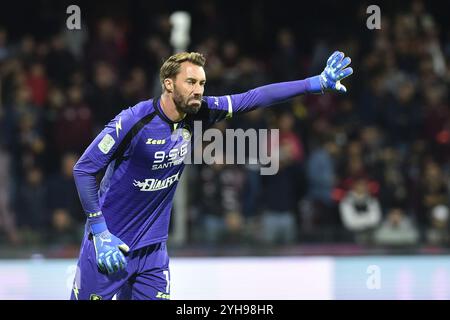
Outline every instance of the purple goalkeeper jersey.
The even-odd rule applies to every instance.
[[[241,94],[217,97],[203,97],[201,108],[196,115],[188,115],[182,120],[176,123],[167,118],[162,110],[158,99],[151,99],[124,110],[108,123],[86,150],[74,167],[75,181],[84,211],[92,217],[97,212],[101,211],[111,233],[120,238],[133,250],[152,244],[164,241],[168,238],[168,233],[173,199],[177,185],[184,167],[183,159],[189,151],[194,132],[194,121],[201,121],[203,131],[233,113],[246,112],[258,107],[267,106],[306,92],[319,92],[316,78],[269,85],[257,88]],[[105,174],[98,189],[95,178],[96,174],[106,168]],[[182,133],[173,135],[175,129]]]

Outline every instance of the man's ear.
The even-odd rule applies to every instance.
[[[169,78],[165,78],[167,79],[164,79],[164,86],[167,92],[172,93],[173,91],[173,80]]]

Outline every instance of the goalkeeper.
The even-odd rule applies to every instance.
[[[301,94],[313,93],[320,94],[328,91],[346,93],[346,88],[340,81],[354,72],[349,66],[351,59],[338,51],[330,56],[323,71],[320,75],[301,80],[271,84],[253,89],[245,93],[214,97],[203,96],[206,80],[204,68],[205,59],[200,53],[178,53],[166,60],[160,70],[160,79],[163,91],[162,95],[139,103],[123,111],[107,124],[103,130],[86,149],[74,168],[74,179],[87,221],[72,292],[71,299],[111,299],[115,295],[120,299],[170,299],[170,283],[169,260],[166,245],[173,199],[177,184],[184,167],[183,159],[189,149],[194,121],[201,121],[203,130],[236,113],[242,113],[281,102]],[[96,174],[105,169],[105,174],[99,186],[96,181]],[[173,132],[180,129],[184,133],[173,140]]]

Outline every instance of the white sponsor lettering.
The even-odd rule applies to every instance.
[[[152,170],[156,170],[169,168],[173,166],[180,165],[183,163],[184,158],[182,158],[171,162],[158,164],[154,164],[152,167]]]
[[[169,187],[175,182],[179,180],[179,172],[163,180],[156,179],[150,178],[144,180],[146,181],[143,182],[135,180],[134,181],[133,185],[140,188],[140,191],[155,191],[164,189]]]
[[[148,138],[147,142],[145,143],[147,144],[151,144],[155,145],[156,144],[160,145],[161,144],[165,144],[166,140],[165,142],[165,139],[156,139]]]

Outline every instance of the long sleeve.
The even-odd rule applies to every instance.
[[[100,208],[98,194],[98,187],[96,179],[96,172],[97,170],[94,163],[87,157],[82,157],[76,164],[73,170],[73,174],[80,201],[82,205],[84,211],[88,217],[92,222],[100,222],[103,218],[100,216],[97,217],[95,214],[101,212]]]
[[[128,132],[134,124],[136,122],[130,109],[126,109],[114,118],[98,135],[85,151],[74,167],[73,174],[81,204],[91,226],[105,221],[102,215],[99,200],[99,187],[96,180],[96,175],[102,170],[107,167],[112,160],[114,153]]]
[[[308,78],[304,80],[300,80],[270,84],[253,89],[244,93],[232,95],[230,96],[232,104],[232,113],[246,112],[261,107],[265,107],[288,100],[296,96],[308,93],[321,93],[320,79],[317,77]]]
[[[204,96],[209,112],[208,118],[210,124],[232,117],[234,113],[244,113],[261,107],[265,107],[288,100],[296,96],[309,93],[322,93],[319,75],[308,79],[285,82],[275,83],[255,88],[244,93],[221,96]]]

